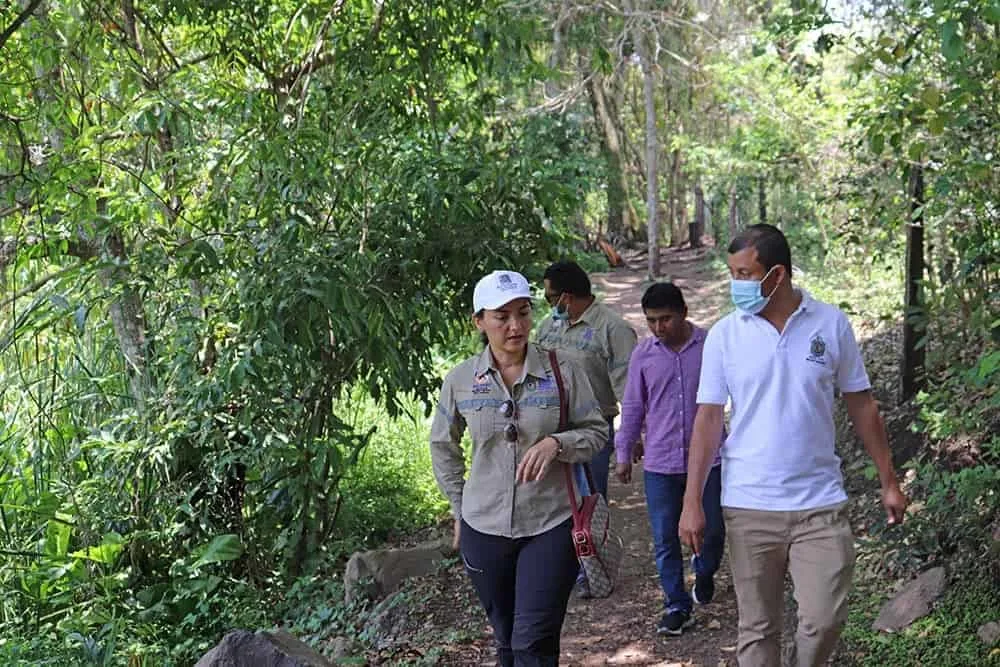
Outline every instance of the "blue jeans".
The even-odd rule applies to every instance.
[[[654,543],[655,559],[665,599],[665,610],[690,612],[692,608],[692,599],[686,589],[684,581],[684,565],[678,528],[687,478],[686,474],[663,474],[646,471],[644,477],[646,500]],[[702,551],[696,561],[696,577],[712,576],[719,568],[723,552],[725,531],[721,508],[721,465],[711,468],[703,493],[703,504],[706,520],[706,526]]]
[[[607,499],[611,456],[614,449],[614,433],[613,418],[607,418],[609,433],[605,448],[598,452],[590,462],[591,471],[597,491]],[[577,485],[582,495],[591,495],[592,491],[589,487],[582,466],[574,465],[573,470]]]

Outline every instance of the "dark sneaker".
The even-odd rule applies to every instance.
[[[581,599],[590,599],[593,597],[587,578],[582,578],[577,581],[576,590],[577,597]]]
[[[695,584],[692,590],[692,597],[695,603],[702,605],[710,603],[714,596],[715,589],[713,576],[696,576]]]
[[[657,633],[676,636],[680,636],[685,628],[690,627],[695,622],[692,616],[689,612],[681,611],[669,611],[663,615],[656,628]]]
[[[692,597],[695,603],[702,605],[710,603],[713,599],[715,590],[714,581],[714,577],[710,575],[699,575],[696,563],[696,556],[692,558],[691,568],[695,573],[695,583],[692,592]]]

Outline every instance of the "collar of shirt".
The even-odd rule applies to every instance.
[[[542,358],[542,354],[536,345],[528,344],[526,351],[523,372],[517,383],[521,382],[529,375],[539,379],[544,379],[548,377],[548,366]],[[475,377],[479,378],[491,371],[499,374],[499,370],[488,345],[487,345],[477,359],[474,372]]]
[[[654,345],[658,346],[669,352],[673,352],[677,354],[684,354],[691,346],[698,344],[703,343],[707,335],[707,331],[688,321],[692,328],[691,335],[679,351],[675,352],[672,348],[664,344],[658,339],[654,337]]]
[[[793,313],[793,315],[803,312],[807,312],[813,308],[815,301],[809,292],[803,288],[795,288],[795,290],[801,297],[801,301],[799,305]],[[757,317],[758,315],[748,313],[744,311],[739,311],[741,316],[740,319],[745,321]]]
[[[595,296],[594,299],[576,321],[569,324],[570,328],[585,323],[595,327],[597,323],[599,303]]]

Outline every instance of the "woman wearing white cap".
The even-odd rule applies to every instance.
[[[560,431],[560,393],[549,355],[528,339],[532,324],[531,288],[520,273],[496,270],[479,281],[474,289],[474,324],[484,337],[486,349],[455,367],[445,378],[431,432],[431,451],[437,482],[451,504],[463,562],[493,627],[500,666],[558,666],[561,627],[579,566],[571,539],[571,511],[562,464],[590,461],[607,441],[607,425],[585,375],[566,359],[557,360],[565,391],[567,426]],[[461,437],[467,427],[472,439],[472,456],[467,480]]]

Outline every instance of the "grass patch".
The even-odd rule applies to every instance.
[[[850,667],[924,666],[943,667],[968,667],[974,665],[1000,665],[1000,650],[984,646],[975,632],[983,624],[1000,618],[1000,596],[995,582],[987,580],[960,581],[947,591],[931,614],[898,633],[888,634],[872,630],[871,626],[885,598],[885,587],[872,582],[857,586],[851,596],[849,619],[842,635],[844,646],[839,663]]]

